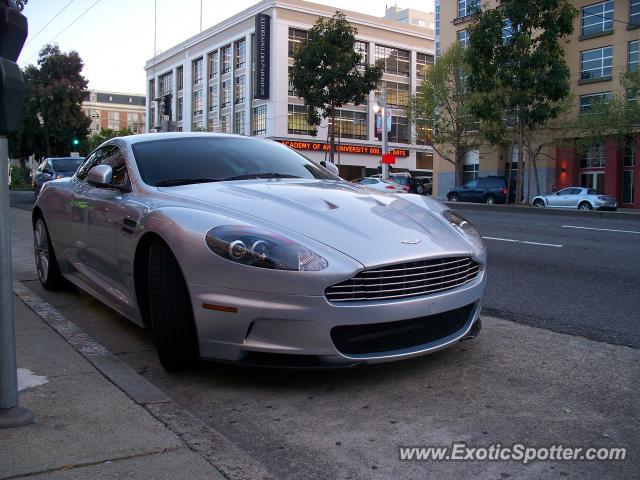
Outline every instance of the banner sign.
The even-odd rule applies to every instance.
[[[254,99],[269,99],[270,56],[270,16],[262,13],[255,16],[255,27],[256,49],[255,53],[256,61],[256,81]]]
[[[310,142],[302,140],[275,140],[295,150],[310,151],[317,151],[326,152],[330,150],[330,146],[328,143],[320,142]],[[364,145],[344,145],[336,145],[335,150],[337,152],[348,154],[358,154],[382,156],[382,151],[381,147]],[[403,149],[395,149],[388,153],[396,157],[405,158],[409,157],[409,150]]]

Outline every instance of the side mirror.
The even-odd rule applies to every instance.
[[[339,176],[339,171],[338,167],[334,164],[330,162],[320,161],[320,165],[327,169],[328,171],[337,176]]]
[[[556,191],[554,195],[558,195],[561,193],[558,191]]]
[[[88,173],[87,178],[87,182],[92,185],[96,187],[102,188],[107,187],[111,187],[112,179],[113,174],[112,167],[108,165],[98,165],[90,169]]]

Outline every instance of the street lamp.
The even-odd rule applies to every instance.
[[[383,83],[381,87],[381,94],[379,99],[374,103],[372,107],[374,114],[378,114],[380,111],[381,119],[382,152],[383,155],[388,153],[388,143],[387,120],[386,85]],[[382,177],[385,181],[389,179],[389,164],[381,162],[382,170]]]

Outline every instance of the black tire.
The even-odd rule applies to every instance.
[[[459,200],[457,195],[455,194],[449,194],[448,196],[448,200],[452,202],[457,202]]]
[[[485,198],[485,203],[488,205],[495,205],[496,201],[495,197],[492,195],[487,195]]]
[[[68,284],[61,273],[49,234],[48,229],[42,215],[38,215],[33,227],[34,231],[34,252],[38,276],[41,283],[46,290],[56,291],[65,288]]]
[[[540,208],[545,207],[544,201],[541,199],[537,199],[533,201],[533,206],[536,207]]]
[[[423,185],[417,185],[416,189],[416,193],[421,195],[425,193],[425,190]]]
[[[583,201],[578,205],[578,209],[581,210],[586,211],[593,210],[593,208],[591,204],[589,202]]]
[[[159,241],[151,245],[149,252],[149,293],[150,315],[154,338],[160,362],[167,371],[174,372],[183,370],[194,365],[199,357],[197,338],[189,292],[178,262],[167,246]]]

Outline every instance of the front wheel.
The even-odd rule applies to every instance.
[[[421,195],[425,193],[424,192],[425,190],[423,185],[418,185],[416,188],[416,193]]]
[[[42,216],[38,216],[34,225],[34,250],[36,266],[39,280],[45,289],[50,290],[60,290],[67,284],[62,276],[52,244],[47,227]]]
[[[586,202],[581,202],[578,207],[579,210],[586,211],[592,210],[593,208],[590,203],[585,201]]]
[[[459,199],[457,195],[455,194],[449,194],[448,196],[448,200],[452,202],[457,202]]]
[[[183,370],[195,364],[199,356],[197,337],[190,297],[187,286],[179,265],[175,257],[167,246],[159,241],[151,245],[149,252],[149,290],[151,322],[154,338],[160,361],[164,368],[170,372]]]
[[[491,195],[490,195],[485,198],[485,203],[488,205],[494,205],[496,202],[495,197]]]

